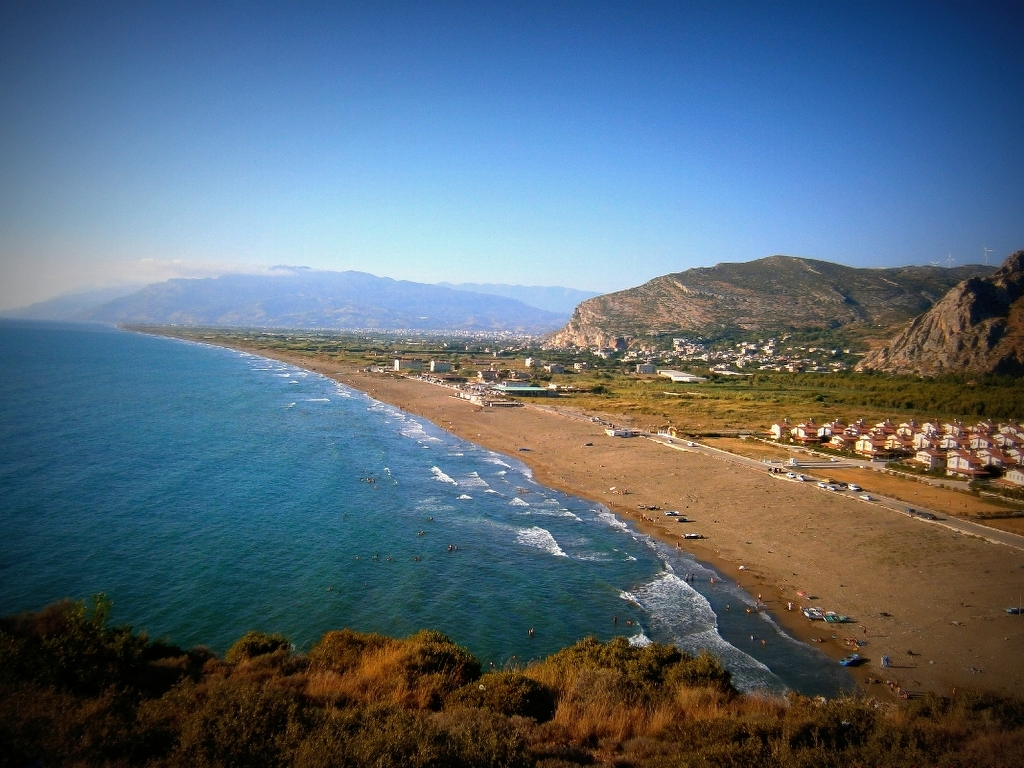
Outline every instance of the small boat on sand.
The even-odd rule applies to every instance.
[[[845,657],[839,661],[839,665],[846,667],[857,666],[861,664],[864,660],[858,653],[854,653]]]
[[[849,623],[853,621],[849,616],[838,614],[833,611],[827,611],[824,615],[824,620],[829,623]]]
[[[825,613],[821,608],[814,606],[801,608],[801,610],[805,617],[812,621],[825,620]]]

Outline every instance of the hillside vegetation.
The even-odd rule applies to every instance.
[[[997,272],[986,278],[972,278],[958,285],[926,313],[918,317],[888,344],[866,356],[859,367],[889,372],[918,374],[931,376],[954,372],[989,373],[1019,376],[1024,372],[1024,250],[1009,256]]]
[[[971,692],[892,704],[854,698],[823,701],[792,695],[784,699],[740,695],[731,687],[729,674],[710,656],[691,657],[665,645],[634,647],[620,638],[604,644],[590,638],[523,668],[482,673],[477,659],[439,633],[424,630],[404,640],[343,630],[326,633],[307,655],[294,654],[287,638],[250,631],[220,659],[204,648],[181,649],[108,623],[110,604],[98,595],[91,605],[64,600],[39,612],[0,619],[0,765],[209,766],[387,766],[562,767],[599,764],[626,766],[966,766],[1024,763],[1024,701]]]
[[[587,300],[578,306],[568,324],[550,339],[554,347],[609,347],[619,337],[632,338],[638,346],[653,345],[657,336],[697,335],[713,339],[732,332],[749,331],[770,335],[788,332],[855,326],[866,337],[889,337],[904,323],[929,309],[956,285],[965,279],[990,274],[995,269],[973,264],[952,269],[915,266],[880,269],[854,268],[822,261],[784,256],[774,256],[744,263],[727,263],[661,276],[642,285]]]

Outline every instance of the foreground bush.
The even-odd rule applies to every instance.
[[[897,705],[854,697],[822,702],[795,695],[783,699],[741,695],[732,688],[728,672],[711,655],[692,657],[668,646],[633,647],[620,638],[603,644],[591,637],[520,670],[481,674],[478,660],[439,632],[423,631],[402,640],[344,630],[327,633],[306,656],[295,656],[286,637],[252,632],[242,637],[221,660],[202,648],[186,651],[109,624],[109,602],[99,596],[89,605],[65,600],[36,613],[0,619],[0,767],[33,765],[319,767],[333,766],[515,768],[608,764],[623,766],[967,766],[1024,764],[1024,701],[977,692],[962,692],[955,699],[933,696]]]

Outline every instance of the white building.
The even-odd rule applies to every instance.
[[[447,373],[451,371],[452,367],[451,363],[435,360],[431,360],[429,365],[430,367],[430,371],[434,373]]]
[[[682,383],[699,383],[707,381],[707,379],[693,374],[667,369],[657,371],[658,375],[670,378],[673,382]]]
[[[393,365],[393,370],[398,371],[410,370],[413,371],[421,371],[423,368],[423,362],[420,360],[408,360],[396,358]]]

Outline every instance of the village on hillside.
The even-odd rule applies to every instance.
[[[896,425],[889,419],[870,426],[862,419],[850,424],[835,420],[821,425],[811,420],[794,425],[784,418],[770,427],[769,434],[776,442],[823,448],[872,460],[902,461],[925,472],[943,472],[948,476],[967,480],[994,479],[995,483],[1018,487],[1024,486],[1024,429],[1016,422],[997,423],[983,421],[969,427],[957,420],[945,422],[930,421],[919,424],[914,419]]]

